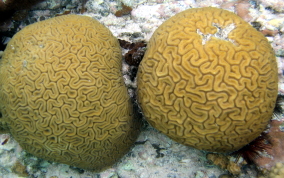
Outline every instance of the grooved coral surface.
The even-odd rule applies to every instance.
[[[76,15],[66,15],[29,25],[15,35],[9,43],[5,51],[0,64],[0,107],[3,120],[9,125],[11,133],[20,144],[22,148],[35,155],[42,158],[96,171],[103,169],[110,166],[127,152],[139,133],[139,122],[134,119],[132,107],[121,73],[121,55],[118,41],[107,28],[92,18]]]
[[[137,78],[138,84],[138,101],[147,120],[156,128],[176,141],[203,150],[221,152],[233,151],[239,149],[253,140],[265,129],[272,115],[277,95],[278,87],[277,66],[273,50],[264,36],[235,14],[218,8],[207,7],[186,10],[174,16],[162,24],[155,32],[149,42],[144,58],[140,64]]]

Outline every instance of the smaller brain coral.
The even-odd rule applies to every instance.
[[[265,37],[238,16],[228,11],[216,8],[207,7],[186,10],[176,15],[165,22],[157,29],[151,38],[144,57],[140,64],[137,77],[138,85],[138,101],[147,120],[156,128],[174,140],[183,144],[204,150],[218,152],[227,152],[237,150],[255,139],[266,127],[272,115],[276,100],[278,88],[277,65],[273,50]]]
[[[14,138],[18,141],[22,148],[37,156],[48,160],[55,161],[86,169],[98,171],[110,166],[127,152],[139,133],[140,122],[134,119],[132,107],[121,73],[121,54],[118,41],[109,30],[97,21],[89,17],[74,15],[66,15],[29,25],[15,35],[8,44],[0,64],[0,109],[3,116],[1,120],[3,125],[7,124]]]

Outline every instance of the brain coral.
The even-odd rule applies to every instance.
[[[267,125],[272,115],[277,95],[278,88],[277,65],[273,50],[265,37],[238,16],[225,10],[208,7],[190,9],[177,14],[162,24],[155,32],[149,42],[147,50],[138,70],[138,101],[147,120],[156,128],[176,141],[202,150],[221,152],[234,151],[244,146],[260,135]]]
[[[2,118],[8,125],[12,134],[19,143],[22,148],[35,155],[42,158],[92,170],[101,170],[111,165],[126,153],[138,135],[140,122],[134,119],[132,106],[121,74],[121,54],[118,41],[107,28],[92,18],[76,15],[68,15],[54,18],[27,26],[13,37],[7,46],[0,64],[0,108],[3,116]]]

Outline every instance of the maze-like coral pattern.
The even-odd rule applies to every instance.
[[[209,7],[198,9],[190,9],[176,15],[165,22],[156,30],[150,41],[145,55],[139,67],[138,76],[138,101],[147,120],[156,128],[176,141],[196,148],[210,151],[223,152],[237,150],[257,137],[266,127],[272,115],[277,95],[278,87],[277,66],[273,50],[265,37],[236,15],[224,10]]]
[[[117,40],[106,27],[89,17],[74,15],[68,15],[54,18],[27,26],[13,37],[4,53],[0,66],[0,101],[3,118],[8,124],[11,132],[22,148],[39,157],[79,167],[98,171],[111,165],[128,151],[138,134],[139,130],[139,122],[134,119],[132,107],[121,73],[121,54],[119,45]]]

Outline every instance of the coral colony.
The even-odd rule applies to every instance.
[[[145,56],[140,64],[137,78],[138,82],[138,101],[147,120],[156,128],[176,141],[195,148],[215,152],[226,152],[238,150],[259,136],[266,128],[274,109],[278,91],[278,82],[277,65],[274,53],[268,42],[264,36],[235,14],[224,10],[208,7],[209,8],[189,9],[176,15],[165,22],[157,29],[150,40]]]
[[[119,44],[108,29],[92,18],[78,15],[67,15],[50,19],[27,26],[13,37],[3,55],[1,62],[0,75],[5,76],[0,79],[1,90],[0,95],[1,101],[1,112],[7,123],[14,138],[18,141],[22,148],[35,155],[42,158],[67,164],[81,168],[98,171],[109,167],[126,153],[137,137],[139,130],[139,121],[134,120],[132,108],[128,94],[122,78],[120,60],[121,56]]]

